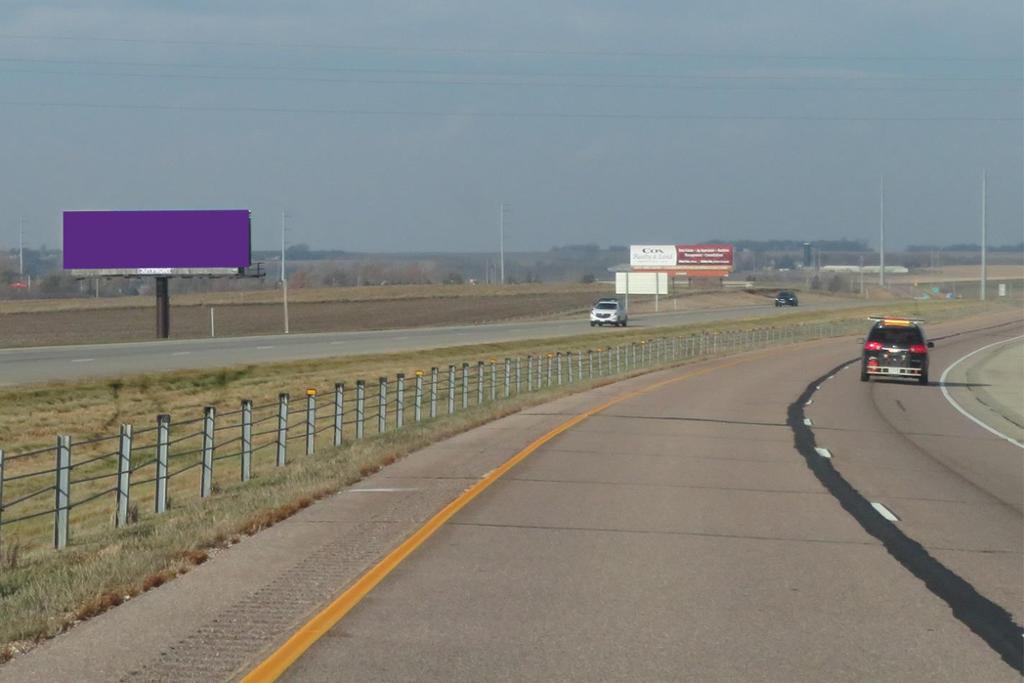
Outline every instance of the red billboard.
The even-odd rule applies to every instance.
[[[678,266],[694,266],[721,267],[731,268],[733,264],[733,246],[721,244],[707,244],[703,245],[676,245]]]

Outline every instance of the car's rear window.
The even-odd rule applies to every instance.
[[[868,340],[880,342],[886,346],[906,347],[912,344],[919,344],[923,342],[923,336],[919,328],[915,327],[876,327],[871,332]]]
[[[597,304],[596,308],[600,310],[614,310],[618,307],[616,303],[607,302],[603,302]]]

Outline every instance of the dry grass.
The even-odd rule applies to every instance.
[[[181,478],[188,486],[172,489],[170,510],[163,515],[144,514],[129,527],[115,531],[110,521],[111,497],[99,500],[94,510],[75,514],[71,546],[58,554],[31,540],[29,534],[46,536],[50,519],[44,517],[37,526],[4,528],[5,569],[0,573],[0,643],[43,638],[169,580],[207,559],[209,551],[282,521],[303,508],[418,449],[504,415],[610,379],[515,396],[358,442],[347,442],[340,450],[323,444],[313,458],[293,458],[287,467],[274,467],[269,456],[254,463],[254,480],[244,484],[232,477],[217,477],[219,492],[207,500],[198,500],[195,478]],[[281,387],[330,386],[336,379],[387,375],[467,359],[536,354],[553,350],[553,341],[534,341],[466,347],[386,356],[374,356],[128,378],[116,386],[86,382],[0,395],[0,414],[14,416],[15,423],[33,434],[23,445],[49,441],[53,430],[87,430],[133,418],[141,424],[156,412],[192,411],[205,403],[235,406],[238,398],[271,399]],[[907,313],[923,314],[933,321],[999,308],[974,304],[940,302],[899,306]],[[558,341],[560,349],[586,349],[639,340],[643,334],[629,328],[611,336],[607,332]],[[796,312],[785,316],[787,322],[834,322],[860,320],[871,308],[830,314]],[[770,319],[719,324],[705,329],[734,330],[781,322],[777,315]],[[34,463],[21,463],[18,467],[49,467],[51,456],[43,455]],[[699,328],[680,328],[663,334],[689,334]],[[153,499],[139,496],[135,502],[144,509]],[[6,437],[17,442],[18,431],[5,431]]]

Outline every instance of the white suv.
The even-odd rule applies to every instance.
[[[590,315],[590,325],[593,326],[609,324],[623,327],[627,326],[628,320],[627,312],[619,300],[612,298],[598,300],[592,309]]]

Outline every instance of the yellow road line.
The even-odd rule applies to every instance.
[[[748,362],[779,349],[773,349],[762,353],[680,375],[625,394],[577,415],[559,425],[535,440],[449,503],[375,566],[369,570],[330,604],[301,627],[284,643],[243,678],[242,683],[268,683],[276,680],[319,639],[332,628],[405,559],[426,541],[452,517],[507,472],[552,439],[589,418],[619,403],[656,390],[668,385],[718,370]]]

